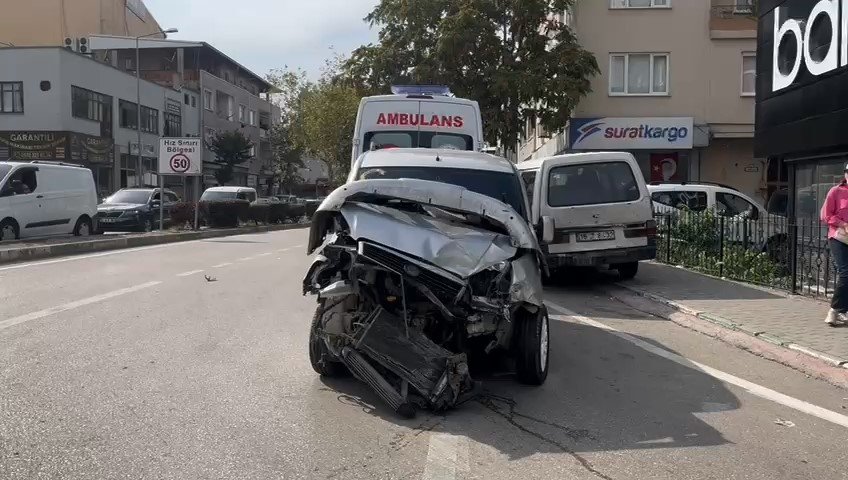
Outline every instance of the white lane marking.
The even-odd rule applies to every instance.
[[[254,259],[256,257],[250,256],[248,257],[239,258],[237,261],[241,261],[239,262],[246,261],[250,261]]]
[[[0,267],[0,271],[12,270],[67,262],[95,258],[149,250],[162,248],[171,246],[186,245],[200,242],[196,239],[195,241],[181,242],[133,248],[125,249],[118,249],[99,253],[83,255],[78,255],[51,260],[40,261],[27,263],[10,265],[11,266]]]
[[[181,273],[176,275],[178,277],[186,277],[200,273],[201,273],[205,270],[200,269],[202,270],[194,270]]]
[[[466,437],[443,433],[431,433],[425,468],[422,480],[454,480],[468,471],[469,449],[468,441]]]
[[[131,293],[152,287],[161,284],[161,281],[154,281],[130,287],[67,303],[61,305],[0,321],[0,330],[16,325],[30,321],[39,319],[63,312]]]
[[[545,301],[548,307],[578,322],[604,330],[642,349],[686,367],[700,371],[721,381],[741,388],[753,395],[793,409],[820,419],[848,428],[848,416],[843,415],[781,393],[708,366],[688,359],[679,355],[658,347],[614,328],[581,315],[549,301]],[[556,320],[556,315],[550,317]]]
[[[215,265],[211,268],[221,268],[232,265],[234,264],[231,262],[226,262],[216,265]]]
[[[256,257],[263,257],[268,256],[272,254],[272,252],[268,252],[257,255]]]

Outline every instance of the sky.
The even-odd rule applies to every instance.
[[[377,33],[363,19],[379,1],[376,0],[145,0],[146,5],[163,29],[178,28],[181,32],[169,35],[169,38],[207,42],[258,74],[263,75],[272,69],[286,66],[305,69],[311,77],[317,78],[325,59],[332,55],[332,49],[345,55],[361,45],[376,41]]]

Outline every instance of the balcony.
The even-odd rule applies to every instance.
[[[711,39],[756,39],[757,25],[757,20],[754,7],[748,2],[741,0],[734,2],[729,2],[725,3],[721,3],[713,2],[710,12],[710,31]]]

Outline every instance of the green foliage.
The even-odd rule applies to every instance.
[[[407,0],[382,0],[365,20],[380,28],[378,43],[360,47],[343,66],[338,81],[367,93],[387,93],[391,84],[447,84],[457,96],[477,100],[482,108],[486,141],[507,146],[516,145],[527,120],[538,120],[547,131],[555,131],[565,127],[578,100],[591,91],[590,78],[600,72],[594,55],[580,47],[574,32],[560,20],[562,12],[574,4],[575,0],[437,0],[411,2]]]
[[[262,223],[267,225],[270,221],[271,205],[267,204],[260,204],[254,203],[249,205],[245,219],[249,221],[252,221],[256,224]]]
[[[178,202],[172,206],[170,212],[171,224],[176,227],[183,227],[187,222],[193,225],[195,214],[195,204],[192,202]]]
[[[657,260],[709,274],[756,284],[776,287],[785,283],[784,268],[769,257],[767,253],[732,242],[726,238],[722,242],[722,219],[712,211],[696,212],[681,211],[670,217],[663,217],[660,223]]]
[[[242,132],[236,130],[217,133],[208,146],[211,151],[215,154],[219,168],[215,172],[216,179],[220,185],[225,185],[232,180],[233,176],[234,167],[243,163],[251,158],[251,150],[255,145]]]
[[[210,227],[217,228],[233,228],[239,226],[239,221],[246,218],[250,204],[247,200],[226,200],[224,201],[207,201],[201,202],[201,212],[205,221]]]

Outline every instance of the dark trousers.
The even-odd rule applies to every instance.
[[[832,308],[838,312],[843,313],[848,312],[848,245],[834,239],[830,239],[829,242],[832,258],[837,271],[837,281],[831,304]]]

